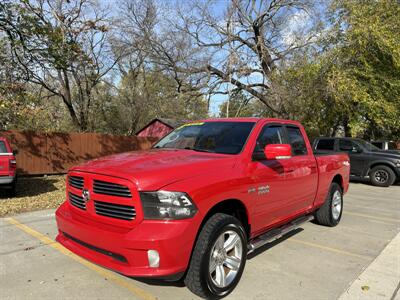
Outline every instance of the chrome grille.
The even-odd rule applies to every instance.
[[[97,214],[99,215],[125,220],[132,220],[135,218],[136,214],[135,207],[131,206],[117,204],[106,202],[94,201],[95,209]]]
[[[108,182],[98,180],[94,180],[93,187],[93,191],[98,194],[101,194],[115,196],[119,197],[132,198],[129,188],[126,186]]]
[[[75,188],[79,189],[83,189],[84,183],[84,179],[83,177],[73,176],[68,176],[68,179],[69,185]]]
[[[86,210],[86,203],[83,199],[83,197],[76,195],[70,192],[69,193],[69,199],[71,204],[76,207],[81,209]]]

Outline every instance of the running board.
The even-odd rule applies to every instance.
[[[314,219],[314,215],[307,215],[296,219],[287,224],[275,229],[273,229],[251,240],[248,246],[248,254],[252,253],[255,250],[268,243],[270,243],[278,239],[287,233],[300,227],[303,223],[308,222]]]

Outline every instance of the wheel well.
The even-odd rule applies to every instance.
[[[243,202],[237,199],[228,199],[218,203],[210,209],[204,219],[203,218],[201,228],[209,218],[213,215],[217,213],[224,213],[235,217],[242,223],[248,238],[250,235],[250,226],[246,207]]]
[[[341,187],[342,191],[344,187],[343,186],[343,179],[341,175],[340,174],[336,174],[338,175],[335,175],[332,181],[333,182],[337,183]]]

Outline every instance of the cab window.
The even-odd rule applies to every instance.
[[[334,151],[334,147],[335,141],[334,139],[319,139],[316,148],[316,150],[333,151]]]
[[[294,156],[303,155],[307,155],[307,148],[302,134],[299,128],[294,126],[287,126],[287,130],[289,142],[291,144],[292,150],[292,155]]]

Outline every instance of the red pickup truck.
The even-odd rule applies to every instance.
[[[349,157],[344,153],[315,156],[303,128],[298,122],[276,119],[240,118],[198,121],[181,126],[162,139],[150,150],[120,154],[94,160],[73,168],[69,171],[67,183],[67,199],[56,212],[56,216],[59,232],[57,240],[70,250],[94,262],[126,275],[136,277],[159,277],[169,280],[177,280],[183,277],[188,288],[197,295],[206,298],[220,298],[230,293],[240,280],[246,261],[247,254],[257,248],[280,237],[289,231],[314,218],[318,224],[335,227],[341,219],[343,204],[343,194],[347,191],[349,182]]]
[[[7,139],[3,137],[0,137],[0,188],[4,188],[7,189],[9,196],[14,196],[16,192],[16,163],[15,152],[13,152],[9,143]]]

